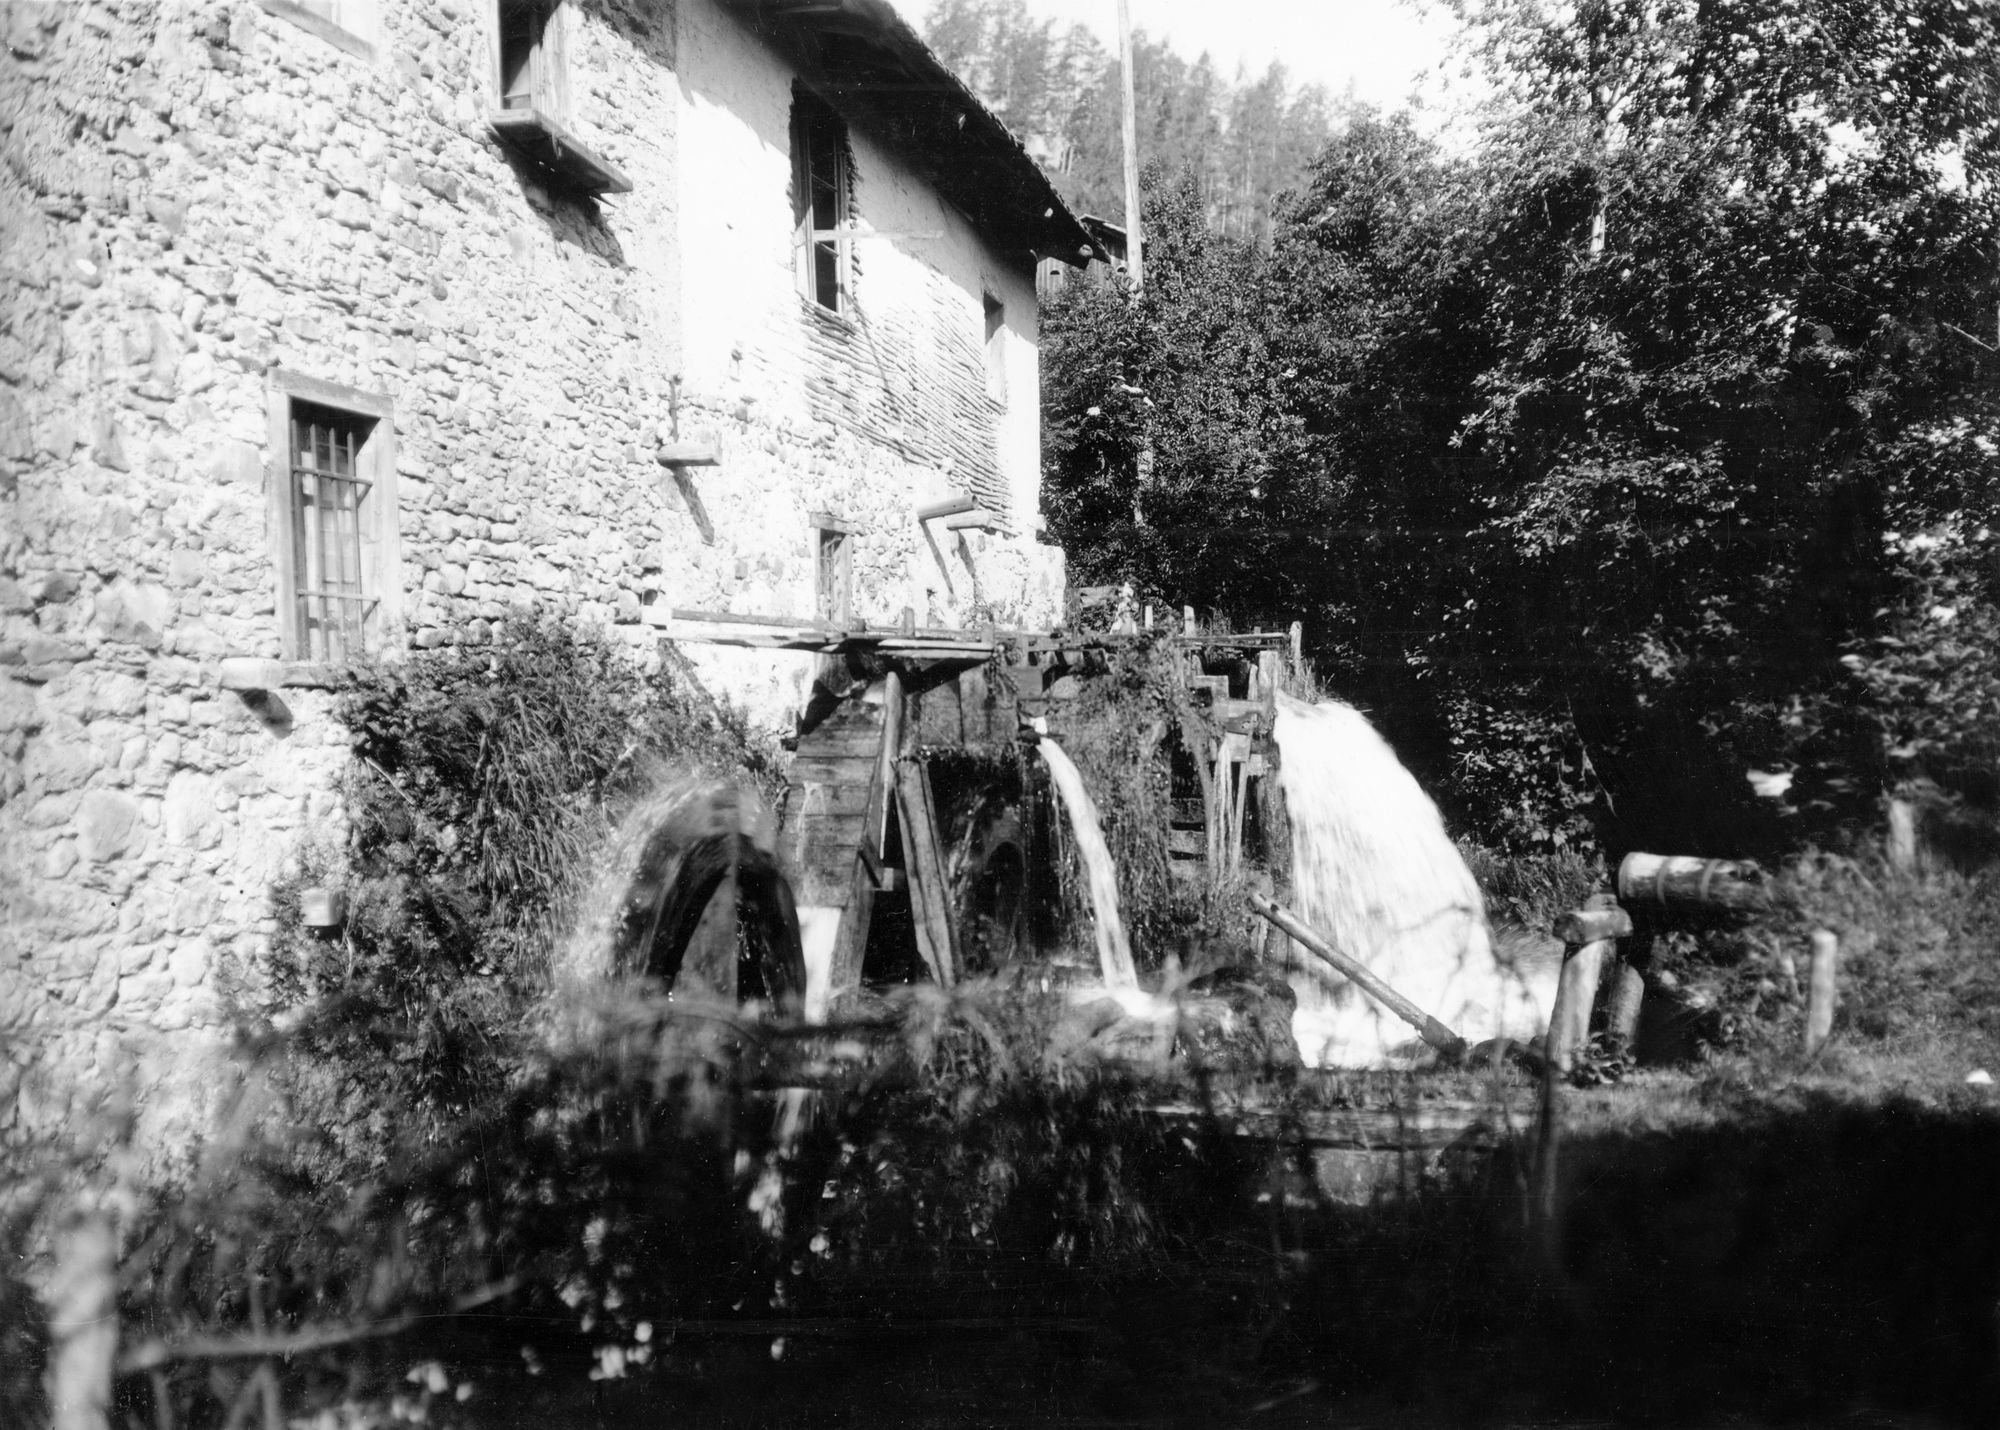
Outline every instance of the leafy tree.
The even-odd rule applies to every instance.
[[[1488,836],[1539,845],[1591,839],[1735,852],[1808,821],[1865,811],[1881,779],[1912,776],[1909,650],[1939,607],[1978,630],[1996,469],[1996,147],[1993,7],[1934,0],[1898,4],[1599,1],[1565,9],[1497,2],[1471,15],[1504,100],[1476,153],[1441,157],[1401,122],[1358,117],[1327,146],[1281,219],[1272,255],[1162,243],[1113,367],[1146,353],[1156,480],[1203,526],[1093,535],[1079,507],[1066,530],[1104,556],[1079,559],[1098,578],[1138,575],[1169,599],[1295,607],[1312,618],[1330,676],[1385,717],[1400,745]],[[1967,688],[1922,743],[1927,768],[1964,771],[1983,757],[1983,698]],[[1092,484],[1071,458],[1135,473],[1139,443],[1120,455],[1072,424],[1053,428],[1050,455],[1058,508]],[[1057,413],[1072,374],[1104,386],[1110,370],[1069,363],[1078,325],[1067,315],[1049,327]],[[1192,359],[1229,403],[1190,404],[1171,382]],[[1749,770],[1794,772],[1787,802],[1757,799]],[[1262,503],[1273,469],[1306,502]],[[1228,551],[1256,562],[1230,578],[1208,572]]]
[[[1115,217],[1124,213],[1121,67],[1117,58],[1086,25],[1034,19],[1023,0],[935,0],[924,29],[930,45],[1049,166],[1065,198],[1081,212]],[[1206,53],[1191,62],[1142,29],[1134,34],[1134,86],[1142,161],[1172,175],[1189,170],[1201,184],[1210,223],[1231,237],[1269,242],[1278,195],[1298,183],[1311,156],[1330,134],[1335,104],[1317,85],[1295,88],[1279,64],[1256,78],[1222,76]]]

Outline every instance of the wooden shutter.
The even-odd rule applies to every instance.
[[[537,52],[535,106],[538,112],[566,127],[572,123],[568,73],[569,62],[568,51],[569,6],[557,2],[547,14]]]

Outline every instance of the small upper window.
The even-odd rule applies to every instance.
[[[841,313],[847,309],[850,282],[851,160],[845,124],[833,110],[814,95],[796,91],[792,113],[793,207],[800,293],[827,310]]]
[[[989,292],[983,295],[984,319],[984,356],[987,393],[993,401],[1004,404],[1007,399],[1006,364],[1006,338],[1005,305]]]

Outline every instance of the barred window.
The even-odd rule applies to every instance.
[[[364,622],[372,604],[364,588],[362,514],[371,482],[361,471],[357,459],[374,424],[373,419],[308,402],[294,402],[291,417],[291,467],[294,486],[293,519],[294,571],[301,658],[317,661],[342,661],[361,654]]]
[[[270,413],[273,472],[272,537],[282,644],[287,659],[332,665],[354,660],[375,646],[397,623],[400,583],[391,405],[385,399],[280,370],[275,376]]]

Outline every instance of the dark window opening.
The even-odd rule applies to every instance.
[[[849,243],[843,232],[851,221],[851,161],[845,124],[829,106],[810,94],[796,93],[792,113],[793,215],[799,254],[799,281],[802,294],[829,311],[840,312],[846,307]]]
[[[984,293],[983,297],[984,313],[984,342],[986,385],[988,396],[996,402],[1005,403],[1007,399],[1005,305],[990,293]]]

